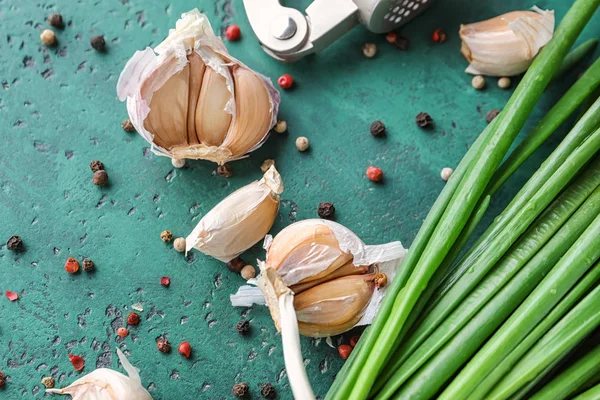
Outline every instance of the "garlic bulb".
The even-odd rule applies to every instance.
[[[261,273],[256,279],[248,281],[258,287],[244,286],[234,295],[230,297],[233,306],[248,306],[258,303],[267,304],[277,329],[281,331],[285,364],[291,387],[295,398],[310,400],[315,398],[307,378],[300,349],[299,334],[315,337],[322,337],[340,334],[356,326],[369,324],[373,319],[387,288],[376,289],[378,282],[383,282],[382,273],[391,281],[406,252],[399,241],[377,246],[367,246],[350,230],[335,222],[317,219],[312,219],[294,223],[283,230],[273,239],[268,236],[265,240],[267,255],[265,262],[259,262]]]
[[[539,51],[552,37],[554,29],[555,20],[553,11],[533,7],[533,11],[516,11],[507,13],[488,20],[461,26],[459,33],[462,41],[461,52],[469,62],[466,72],[475,75],[504,76],[512,76],[526,71]]]
[[[47,389],[46,392],[73,396],[72,400],[120,400],[124,399],[133,400],[152,400],[151,396],[142,385],[137,368],[132,365],[121,351],[117,349],[117,355],[123,367],[129,376],[113,370],[105,368],[100,368],[80,378],[67,387],[60,389]]]
[[[152,145],[152,150],[155,154],[180,159],[206,159],[220,164],[243,157],[260,146],[266,139],[271,128],[275,125],[280,98],[278,92],[267,78],[253,71],[229,54],[221,39],[215,35],[207,18],[196,9],[182,15],[165,40],[153,50],[149,47],[142,51],[137,51],[124,68],[117,84],[117,94],[121,101],[126,100],[129,116],[138,133]]]
[[[204,216],[186,239],[186,252],[194,248],[204,253],[225,262],[230,261],[261,240],[268,232],[275,220],[280,202],[280,195],[283,191],[283,184],[280,176],[275,167],[271,166],[260,181],[253,182],[237,190],[220,202]]]

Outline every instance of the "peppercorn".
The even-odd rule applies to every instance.
[[[98,170],[94,172],[93,177],[93,183],[98,186],[105,186],[108,182],[108,175],[105,170]]]
[[[140,318],[139,314],[134,312],[130,312],[127,317],[127,324],[130,325],[138,325],[140,322]]]
[[[480,75],[477,75],[472,78],[472,82],[471,83],[474,89],[480,90],[484,88],[486,83],[484,77]]]
[[[170,278],[167,276],[165,276],[160,278],[160,283],[162,286],[169,287],[170,285]]]
[[[183,158],[177,159],[179,158],[172,158],[171,160],[172,166],[179,169],[185,166],[185,159]]]
[[[386,286],[387,282],[388,279],[386,274],[384,273],[377,273],[374,278],[373,281],[376,287],[379,289],[385,286]]]
[[[488,111],[486,115],[486,121],[488,124],[490,123],[499,115],[500,111],[501,110],[495,109],[491,109],[493,110]]]
[[[135,128],[133,124],[130,119],[127,119],[123,121],[121,125],[123,130],[126,132],[131,133],[135,131]]]
[[[263,173],[265,173],[272,167],[270,166],[275,166],[275,161],[272,159],[265,159],[260,167],[260,168]]]
[[[95,263],[91,260],[87,258],[84,258],[82,268],[85,272],[90,272],[94,270],[95,268]]]
[[[44,29],[40,35],[40,39],[44,45],[49,46],[54,46],[56,43],[56,36],[54,32],[54,31],[47,29],[45,31]]]
[[[295,143],[297,148],[300,152],[304,152],[305,151],[309,148],[310,144],[309,140],[305,137],[302,136],[297,138]]]
[[[189,342],[184,341],[179,345],[178,350],[179,354],[186,358],[186,359],[190,357],[192,349],[191,348],[191,344],[190,346]]]
[[[368,58],[372,58],[376,55],[377,49],[376,45],[373,43],[365,43],[363,46],[362,50],[364,55]]]
[[[90,39],[90,43],[92,47],[96,50],[100,52],[104,52],[106,47],[106,43],[104,37],[105,36],[99,35],[98,36],[94,36]]]
[[[170,242],[173,238],[173,236],[172,232],[168,230],[165,230],[161,232],[160,236],[162,241],[166,242]]]
[[[223,177],[228,178],[232,176],[232,169],[230,165],[228,164],[222,164],[224,165],[219,165],[217,168],[217,174]]]
[[[389,32],[386,36],[386,40],[390,43],[395,43],[397,39],[397,34],[394,32]]]
[[[242,269],[245,265],[247,265],[245,261],[240,257],[239,256],[227,262],[227,268],[231,271],[235,273],[240,273]]]
[[[23,242],[20,236],[16,235],[12,235],[8,240],[6,245],[8,249],[14,251],[18,251],[22,249],[23,247]]]
[[[369,180],[370,180],[374,182],[380,182],[383,178],[383,172],[380,168],[373,166],[371,166],[367,168],[366,174]]]
[[[453,173],[453,169],[447,167],[442,169],[440,174],[441,178],[445,181],[448,181]]]
[[[447,36],[445,32],[441,29],[436,29],[432,34],[432,40],[437,43],[442,43],[446,41],[447,40]]]
[[[47,17],[47,21],[50,26],[57,28],[63,28],[64,26],[63,19],[60,13],[55,13],[53,14],[52,14]]]
[[[175,240],[173,244],[174,249],[178,252],[184,252],[186,249],[186,239],[181,237],[176,239]]]
[[[42,378],[41,382],[45,387],[49,389],[54,388],[55,384],[55,381],[53,377],[52,376],[49,376]]]
[[[371,123],[370,130],[371,135],[375,136],[379,136],[384,135],[386,131],[386,127],[382,121],[377,120]]]
[[[350,346],[354,348],[357,344],[360,338],[360,336],[358,335],[354,335],[350,340]]]
[[[352,347],[351,346],[346,344],[341,344],[343,345],[338,346],[338,352],[342,359],[346,360],[350,355],[352,351]]]
[[[129,334],[129,330],[123,327],[121,327],[117,329],[117,335],[122,338],[124,338],[128,336]]]
[[[226,28],[225,35],[228,41],[236,41],[240,39],[241,33],[239,26],[232,24]]]
[[[232,392],[235,397],[240,398],[245,398],[247,395],[249,390],[249,386],[247,383],[243,382],[244,383],[239,383],[235,384],[232,388]]]
[[[501,77],[498,81],[497,83],[499,88],[506,89],[510,87],[511,83],[511,82],[510,78],[506,77]]]
[[[406,37],[399,36],[394,43],[398,49],[403,51],[408,49],[410,45],[410,40]]]
[[[85,360],[81,357],[77,355],[69,354],[69,359],[73,366],[76,371],[82,371],[85,365]]]
[[[274,128],[274,130],[278,133],[285,133],[287,129],[287,125],[286,121],[282,120],[278,120]]]
[[[433,125],[433,120],[429,114],[425,112],[421,112],[416,116],[415,120],[417,125],[421,128],[427,128]]]
[[[236,328],[237,332],[241,335],[247,335],[250,331],[250,322],[247,320],[241,320],[236,324]]]
[[[255,277],[256,276],[256,272],[255,268],[251,265],[247,265],[243,267],[240,273],[243,279],[247,280]]]
[[[320,218],[327,219],[332,219],[334,216],[335,212],[335,208],[333,204],[329,202],[320,202],[318,206],[318,215]]]
[[[0,389],[4,387],[5,385],[6,380],[5,376],[1,371],[0,374]]]
[[[278,85],[283,89],[288,89],[292,87],[294,83],[292,76],[288,74],[284,74],[278,78]]]
[[[94,172],[101,170],[104,170],[104,166],[102,162],[98,160],[93,160],[90,164],[90,169]]]
[[[168,353],[171,351],[171,347],[169,342],[165,339],[159,339],[157,342],[157,347],[159,351],[164,353]]]
[[[274,386],[270,383],[266,383],[262,385],[261,384],[260,390],[261,394],[263,397],[268,399],[275,398],[276,394],[276,392]]]
[[[69,257],[65,263],[64,268],[67,273],[72,274],[78,272],[79,268],[79,263],[75,258]]]

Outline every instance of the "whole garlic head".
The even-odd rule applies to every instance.
[[[280,97],[278,92],[267,78],[253,71],[229,54],[221,39],[215,35],[207,18],[196,9],[182,15],[165,40],[153,50],[149,47],[142,51],[137,51],[124,68],[117,84],[117,94],[121,101],[127,100],[127,107],[130,119],[140,135],[150,143],[155,154],[180,159],[206,159],[220,164],[241,158],[262,145],[266,139],[271,128],[275,125]]]

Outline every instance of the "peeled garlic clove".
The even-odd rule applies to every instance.
[[[113,370],[105,368],[100,368],[78,379],[67,387],[60,389],[47,389],[45,393],[52,393],[72,396],[72,400],[120,400],[124,399],[133,400],[152,400],[151,396],[142,385],[138,369],[133,366],[119,349],[117,349],[117,355],[123,367],[127,372],[129,376]]]
[[[225,77],[219,74],[209,67],[204,74],[201,86],[200,94],[194,115],[197,134],[201,142],[209,146],[220,146],[224,140],[231,123],[232,115],[224,110],[231,97],[231,93],[228,88]]]
[[[533,11],[516,11],[504,14],[488,20],[461,26],[459,33],[462,41],[461,52],[470,63],[465,72],[477,75],[504,76],[510,76],[525,72],[539,51],[552,38],[554,27],[554,12],[533,7]]]
[[[271,127],[275,125],[280,97],[270,80],[251,70],[242,63],[229,55],[221,39],[215,35],[207,18],[196,9],[183,14],[165,40],[153,50],[149,48],[135,54],[128,62],[121,74],[117,85],[117,93],[120,100],[127,100],[127,109],[131,120],[138,133],[152,145],[152,151],[159,155],[182,159],[207,159],[221,164],[244,157],[265,142]]]
[[[192,232],[186,239],[186,252],[194,248],[204,253],[225,262],[232,260],[261,240],[268,232],[275,220],[280,202],[280,195],[283,191],[283,184],[280,176],[275,168],[271,167],[264,175],[260,181],[256,181],[237,190],[219,203],[203,217]]]
[[[362,318],[364,312],[372,297],[375,287],[372,281],[373,276],[352,275],[332,280],[321,284],[295,295],[294,304],[298,321],[300,334],[313,337],[333,336],[348,331]]]

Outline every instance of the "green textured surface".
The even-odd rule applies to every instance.
[[[277,63],[262,52],[246,20],[241,1],[144,1],[137,0],[73,1],[0,0],[0,208],[0,239],[4,242],[12,234],[22,235],[27,252],[16,254],[0,247],[0,291],[13,290],[21,295],[16,303],[0,297],[0,370],[9,377],[0,399],[42,398],[41,377],[52,374],[63,387],[77,378],[66,356],[70,351],[86,358],[86,373],[98,366],[118,367],[114,349],[119,345],[141,371],[142,380],[155,399],[231,398],[232,383],[249,381],[254,398],[259,398],[258,384],[273,382],[281,399],[291,399],[278,337],[266,308],[233,309],[228,298],[243,282],[220,263],[197,253],[186,259],[158,238],[163,228],[185,237],[208,210],[232,191],[261,176],[259,166],[265,158],[275,158],[286,187],[274,233],[295,220],[315,217],[319,201],[334,202],[338,219],[371,245],[399,239],[409,245],[443,183],[438,174],[443,167],[455,165],[485,124],[485,113],[492,108],[501,108],[511,93],[497,88],[494,79],[488,79],[488,89],[479,93],[472,89],[459,48],[458,25],[535,4],[531,1],[490,1],[485,5],[463,0],[438,0],[426,13],[401,31],[411,39],[411,50],[402,53],[379,37],[358,27],[323,53],[290,65]],[[256,70],[273,78],[287,72],[298,82],[294,90],[282,93],[281,118],[288,121],[289,133],[274,136],[248,159],[233,163],[234,177],[227,179],[215,175],[212,162],[189,162],[186,168],[174,171],[168,159],[152,155],[144,139],[121,131],[120,122],[126,118],[125,106],[116,99],[115,86],[122,67],[135,50],[158,44],[182,13],[196,7],[207,13],[217,32],[233,21],[242,27],[242,41],[228,45],[232,54]],[[342,361],[323,341],[302,339],[308,374],[318,395],[324,395]],[[59,45],[49,50],[39,43],[39,32],[46,27],[45,16],[58,10],[69,24],[57,33]],[[114,334],[133,303],[143,302],[142,323],[123,341]],[[496,212],[547,151],[548,145],[499,193],[490,210]],[[194,355],[186,361],[174,351],[167,355],[157,352],[154,339],[165,334],[175,347],[182,339],[191,342]],[[92,258],[98,267],[94,274],[66,275],[62,266],[68,256]],[[573,80],[577,69],[549,89],[532,117],[537,120]],[[103,160],[110,177],[110,186],[101,189],[91,184],[90,160]],[[436,123],[435,130],[423,131],[414,124],[414,116],[421,111],[430,112]],[[387,137],[376,140],[367,131],[373,119],[382,119],[388,127]],[[384,168],[384,183],[374,185],[363,176],[368,165]],[[105,34],[109,52],[100,55],[89,47],[90,36]],[[233,328],[242,315],[252,320],[252,335],[241,338]],[[536,5],[555,9],[559,20],[571,2],[541,0]],[[432,44],[430,33],[441,26],[449,33],[448,43]],[[307,136],[311,142],[310,152],[300,154],[293,145],[296,136]],[[379,45],[375,59],[364,59],[360,49],[366,41]],[[580,40],[600,34],[596,16]],[[258,245],[244,256],[248,261],[264,256]],[[168,290],[158,283],[163,274],[173,279]],[[349,341],[350,333],[333,341]],[[300,0],[286,4],[307,5]]]

